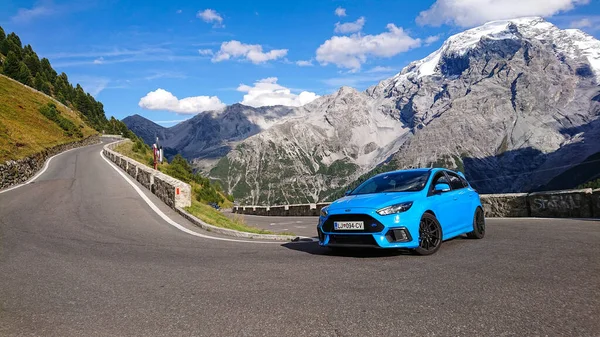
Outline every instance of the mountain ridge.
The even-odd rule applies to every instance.
[[[240,201],[255,204],[316,202],[333,195],[362,176],[366,176],[384,162],[392,169],[439,166],[463,170],[482,192],[506,192],[532,189],[546,183],[561,171],[535,175],[537,171],[580,161],[590,156],[597,145],[595,121],[600,114],[598,78],[600,71],[600,41],[578,30],[561,30],[542,18],[523,18],[512,20],[494,21],[452,36],[438,49],[423,59],[411,63],[396,75],[362,91],[347,87],[278,116],[268,127],[228,143],[222,157],[203,167]],[[521,173],[521,178],[503,181],[502,177]],[[562,147],[572,149],[568,154],[559,151]],[[270,108],[264,107],[262,112],[267,114]]]

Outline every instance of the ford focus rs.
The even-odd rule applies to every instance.
[[[473,189],[462,174],[444,169],[435,168],[395,171],[377,175],[369,179],[353,190],[346,193],[346,196],[321,209],[318,227],[319,245],[332,248],[343,247],[360,247],[412,249],[418,254],[427,255],[435,253],[440,247],[443,241],[464,234],[473,239],[482,239],[485,234],[485,220],[483,210],[478,193]]]

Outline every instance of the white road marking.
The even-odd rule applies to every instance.
[[[174,221],[161,211],[141,190],[131,179],[124,174],[122,170],[112,163],[103,155],[102,149],[100,152],[100,156],[128,182],[140,196],[150,207],[153,211],[169,224],[182,231],[188,234],[202,238],[216,240],[232,242],[248,243],[269,244],[281,244],[281,242],[253,241],[232,239],[216,237],[206,235],[198,233],[187,228]]]
[[[0,194],[7,192],[34,182],[38,177],[46,171],[51,160],[56,157],[73,150],[78,149],[83,147],[77,147],[62,152],[55,155],[47,159],[45,163],[43,168],[31,178],[25,182],[0,191]]]
[[[295,226],[295,228],[302,229],[308,228],[305,226]]]

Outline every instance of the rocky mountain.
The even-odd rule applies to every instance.
[[[376,100],[382,111],[398,117],[413,129],[412,134],[392,159],[392,166],[399,168],[436,165],[462,169],[480,191],[488,193],[526,191],[543,184],[573,165],[600,151],[600,129],[597,124],[600,111],[600,41],[578,30],[561,30],[540,18],[525,18],[516,20],[492,22],[449,38],[440,49],[423,60],[411,64],[396,76],[368,90],[368,94]]]
[[[480,192],[506,192],[530,190],[543,185],[569,168],[600,151],[600,41],[578,30],[561,30],[539,17],[492,22],[450,37],[441,48],[424,59],[412,63],[395,76],[361,92],[343,86],[336,94],[321,97],[309,104],[279,116],[265,129],[236,144],[228,143],[228,152],[210,171],[211,176],[222,181],[225,188],[244,204],[268,204],[312,202],[330,198],[332,194],[386,161],[386,168],[399,168],[441,166],[463,170]],[[249,130],[240,134],[239,140],[254,133]]]
[[[239,104],[235,104],[218,111],[213,111],[201,113],[170,128],[165,128],[150,121],[138,115],[128,117],[122,120],[127,126],[147,143],[153,144],[157,135],[168,157],[177,153],[192,161],[201,169],[210,165],[227,154],[233,145],[238,142],[269,128],[274,122],[295,112],[290,108],[281,106],[255,108]]]
[[[168,129],[157,124],[139,115],[135,114],[136,115],[129,116],[123,119],[122,121],[126,126],[146,143],[150,145],[156,142],[156,137],[159,137],[159,141],[163,140],[170,137],[171,133]]]

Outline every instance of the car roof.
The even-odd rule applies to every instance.
[[[375,175],[378,176],[392,173],[409,172],[426,172],[431,171],[432,173],[436,173],[442,171],[448,171],[456,173],[464,177],[462,173],[455,171],[449,169],[436,167],[437,168],[421,168],[411,169],[397,170],[385,172]]]

